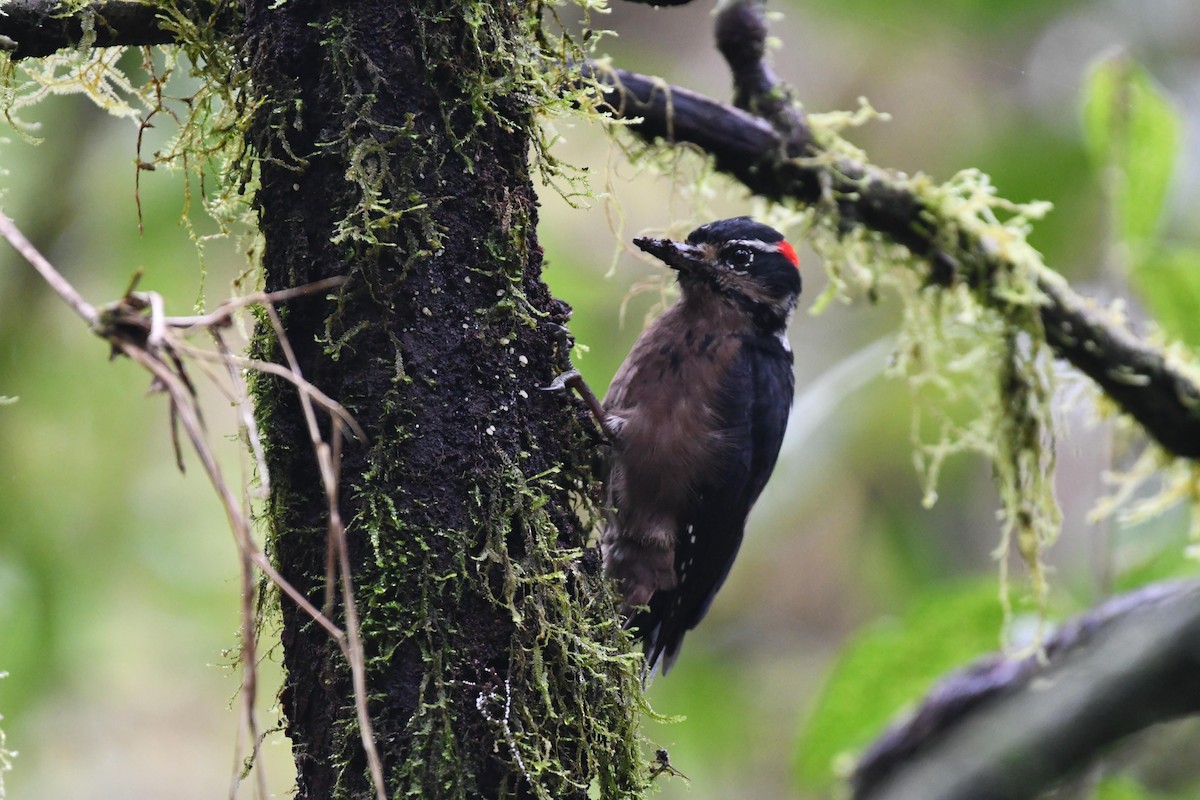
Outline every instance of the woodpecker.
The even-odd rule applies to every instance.
[[[746,519],[775,466],[794,394],[793,356],[785,334],[802,286],[796,252],[779,232],[746,216],[707,223],[691,232],[685,242],[651,238],[634,238],[634,244],[676,271],[682,295],[641,335],[615,376],[600,409],[590,401],[612,443],[606,480],[609,514],[600,540],[604,569],[621,590],[627,622],[642,640],[647,675],[660,663],[665,675],[677,658],[684,634],[700,622],[727,576],[742,541]]]

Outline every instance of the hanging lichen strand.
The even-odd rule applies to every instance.
[[[112,116],[136,121],[136,176],[147,170],[181,171],[185,183],[180,221],[188,230],[202,255],[205,241],[219,235],[244,235],[254,227],[248,203],[254,188],[254,162],[246,154],[246,133],[252,109],[247,105],[247,72],[228,36],[230,10],[219,11],[216,3],[203,15],[188,3],[159,0],[155,4],[158,25],[178,43],[142,48],[141,65],[127,56],[130,47],[92,47],[98,26],[104,28],[109,22],[84,0],[63,2],[59,14],[77,18],[83,33],[78,47],[62,49],[41,57],[15,60],[10,53],[0,51],[0,110],[15,132],[28,141],[37,141],[38,124],[28,117],[34,106],[54,95],[81,95]],[[196,230],[197,219],[190,212],[194,203],[202,206],[216,227],[202,223],[203,232]],[[169,140],[151,145],[147,133],[154,127],[172,132]],[[257,248],[247,246],[250,256],[249,275],[255,271]]]
[[[920,175],[907,180],[907,188],[935,214],[948,241],[936,244],[946,252],[1002,252],[1010,269],[982,271],[968,258],[959,263],[961,273],[948,286],[930,270],[928,262],[860,227],[844,230],[837,216],[820,206],[810,211],[813,245],[821,254],[832,279],[828,291],[815,303],[818,310],[835,297],[862,294],[871,298],[890,288],[905,306],[891,373],[906,378],[915,393],[913,433],[915,463],[924,483],[926,506],[936,502],[938,478],[947,457],[969,451],[990,459],[1001,502],[1002,536],[997,552],[1001,573],[1001,595],[1009,609],[1008,557],[1014,548],[1028,568],[1031,600],[1044,610],[1048,589],[1042,555],[1060,532],[1061,516],[1053,488],[1054,447],[1052,359],[1039,318],[1039,280],[1054,278],[1026,239],[1032,221],[1048,212],[1046,203],[1015,204],[998,197],[986,174],[968,169],[940,186]],[[811,120],[831,158],[863,155],[835,135],[842,124],[835,119],[832,131],[822,128],[826,121],[814,114]]]
[[[582,555],[594,481],[589,464],[597,442],[562,397],[540,391],[563,365],[565,306],[551,297],[540,279],[541,253],[535,238],[536,206],[527,163],[538,109],[563,102],[545,82],[536,5],[369,0],[322,5],[253,0],[246,5],[247,47],[257,110],[250,138],[261,171],[259,197],[267,288],[297,285],[332,274],[349,277],[335,298],[290,304],[284,321],[307,378],[348,407],[369,434],[369,442],[345,445],[341,492],[367,660],[369,707],[390,796],[579,798],[639,796],[646,782],[636,726],[641,707],[636,661],[596,564]],[[370,796],[345,660],[324,632],[284,602],[285,721],[295,749],[302,799]],[[295,400],[272,380],[262,380],[257,391],[273,477],[269,522],[274,553],[287,578],[315,598],[321,598],[326,567],[324,502]]]

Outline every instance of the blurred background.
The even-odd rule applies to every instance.
[[[124,360],[108,363],[105,349],[6,247],[0,249],[0,395],[18,400],[0,408],[0,722],[15,758],[3,781],[10,798],[208,798],[224,796],[235,774],[238,672],[230,668],[238,630],[237,556],[221,510],[196,464],[183,476],[174,467],[164,401],[145,394],[146,376]],[[662,780],[664,798],[811,798],[836,796],[834,777],[852,753],[943,670],[999,645],[1001,624],[996,561],[998,503],[986,462],[963,456],[947,463],[935,507],[924,509],[909,437],[912,408],[906,384],[882,377],[900,310],[895,302],[835,304],[816,317],[807,308],[826,285],[819,259],[802,250],[805,295],[791,331],[799,387],[791,428],[777,472],[752,516],[742,555],[703,625],[689,636],[675,670],[650,688],[654,709],[674,721],[648,724],[647,735],[689,779]],[[1196,251],[1200,207],[1200,5],[1192,0],[814,0],[774,2],[775,68],[813,111],[856,108],[860,95],[893,117],[848,133],[878,164],[943,180],[969,166],[991,173],[1001,195],[1017,201],[1050,200],[1055,211],[1036,228],[1031,241],[1079,290],[1106,300],[1122,297],[1135,321],[1146,313],[1113,224],[1110,176],[1087,154],[1081,122],[1084,86],[1094,64],[1121,51],[1145,67],[1183,125],[1178,157],[1157,238],[1182,252]],[[41,122],[38,147],[11,135],[0,151],[6,212],[93,303],[119,297],[137,268],[174,314],[225,298],[245,262],[238,241],[209,241],[200,257],[184,224],[182,178],[160,170],[140,178],[145,231],[139,234],[134,195],[136,123],[108,117],[80,98],[53,98],[25,116]],[[675,179],[629,163],[618,140],[582,121],[556,118],[557,155],[588,170],[595,199],[569,203],[545,186],[540,231],[553,290],[574,305],[573,334],[587,349],[576,362],[597,392],[605,386],[666,289],[662,270],[632,254],[628,240],[647,231],[680,234],[709,219],[765,211],[735,186],[714,178],[695,188],[693,161]],[[1051,552],[1054,616],[1070,614],[1126,586],[1195,570],[1183,557],[1189,521],[1180,510],[1138,525],[1087,521],[1110,469],[1127,466],[1138,446],[1096,421],[1070,388],[1061,395],[1058,490],[1065,514],[1063,536]],[[687,7],[660,10],[620,3],[590,24],[617,32],[600,46],[618,64],[724,100],[730,95],[727,71],[711,43],[712,4],[697,0]],[[1196,797],[1196,730],[1177,726],[1119,754],[1135,768],[1097,790],[1107,798]],[[207,419],[234,475],[243,459],[228,404],[214,395]],[[265,746],[271,787],[281,797],[292,791],[286,740],[273,736]],[[276,658],[268,653],[261,685],[277,686]],[[202,213],[190,213],[199,234],[212,232]]]

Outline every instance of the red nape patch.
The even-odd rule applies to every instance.
[[[786,257],[795,267],[799,268],[799,259],[797,254],[793,247],[786,241],[781,241],[777,247],[777,251]]]

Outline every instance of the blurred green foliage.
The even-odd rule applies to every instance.
[[[1133,284],[1155,319],[1171,337],[1197,348],[1200,342],[1200,248],[1176,243],[1162,237],[1168,222],[1168,203],[1181,154],[1184,124],[1181,113],[1145,69],[1125,54],[1098,62],[1088,79],[1084,109],[1084,137],[1095,168],[1106,180],[1114,219],[1113,238],[1127,266]]]
[[[108,349],[5,246],[0,266],[0,392],[19,399],[0,409],[0,671],[0,706],[8,747],[19,752],[8,780],[12,797],[84,797],[99,790],[126,797],[161,796],[179,782],[203,788],[207,797],[228,785],[237,716],[227,709],[239,686],[225,650],[236,647],[238,592],[236,551],[219,505],[198,468],[183,476],[175,468],[163,396],[147,393],[148,375],[124,359],[109,361]],[[177,174],[143,175],[141,193],[146,233],[139,235],[134,192],[133,123],[112,119],[72,97],[39,105],[41,146],[10,138],[0,150],[6,171],[3,209],[93,304],[119,298],[137,269],[145,271],[142,286],[164,294],[169,313],[188,314],[200,302],[206,278],[223,297],[240,264],[232,244],[211,243],[204,266],[181,219],[184,201]],[[230,433],[224,399],[212,393],[205,398],[218,442]],[[223,448],[223,463],[236,475],[241,455],[231,440]],[[161,747],[163,769],[143,769]]]
[[[1112,171],[1112,203],[1115,219],[1114,232],[1118,240],[1130,248],[1132,261],[1137,264],[1163,227],[1165,205],[1177,162],[1182,134],[1182,119],[1143,67],[1123,55],[1099,62],[1093,69],[1086,86],[1084,108],[1084,138],[1090,155],[1099,169]]]
[[[1105,781],[1098,786],[1095,795],[1096,800],[1152,800],[1155,796],[1135,781],[1131,779],[1119,777]]]
[[[1176,339],[1195,348],[1200,346],[1200,289],[1200,249],[1189,247],[1162,248],[1145,259],[1130,276],[1141,298],[1152,311],[1156,321],[1172,339]]]
[[[814,791],[831,789],[836,779],[847,777],[844,769],[852,764],[853,756],[883,730],[887,722],[931,688],[938,678],[980,656],[997,649],[1003,616],[995,580],[978,580],[929,588],[912,600],[911,607],[897,616],[877,620],[855,633],[845,645],[802,728],[796,747],[796,774],[801,786]]]
[[[1135,778],[1117,775],[1103,779],[1096,786],[1093,796],[1095,800],[1195,800],[1198,788],[1195,782],[1177,786],[1150,788]]]

